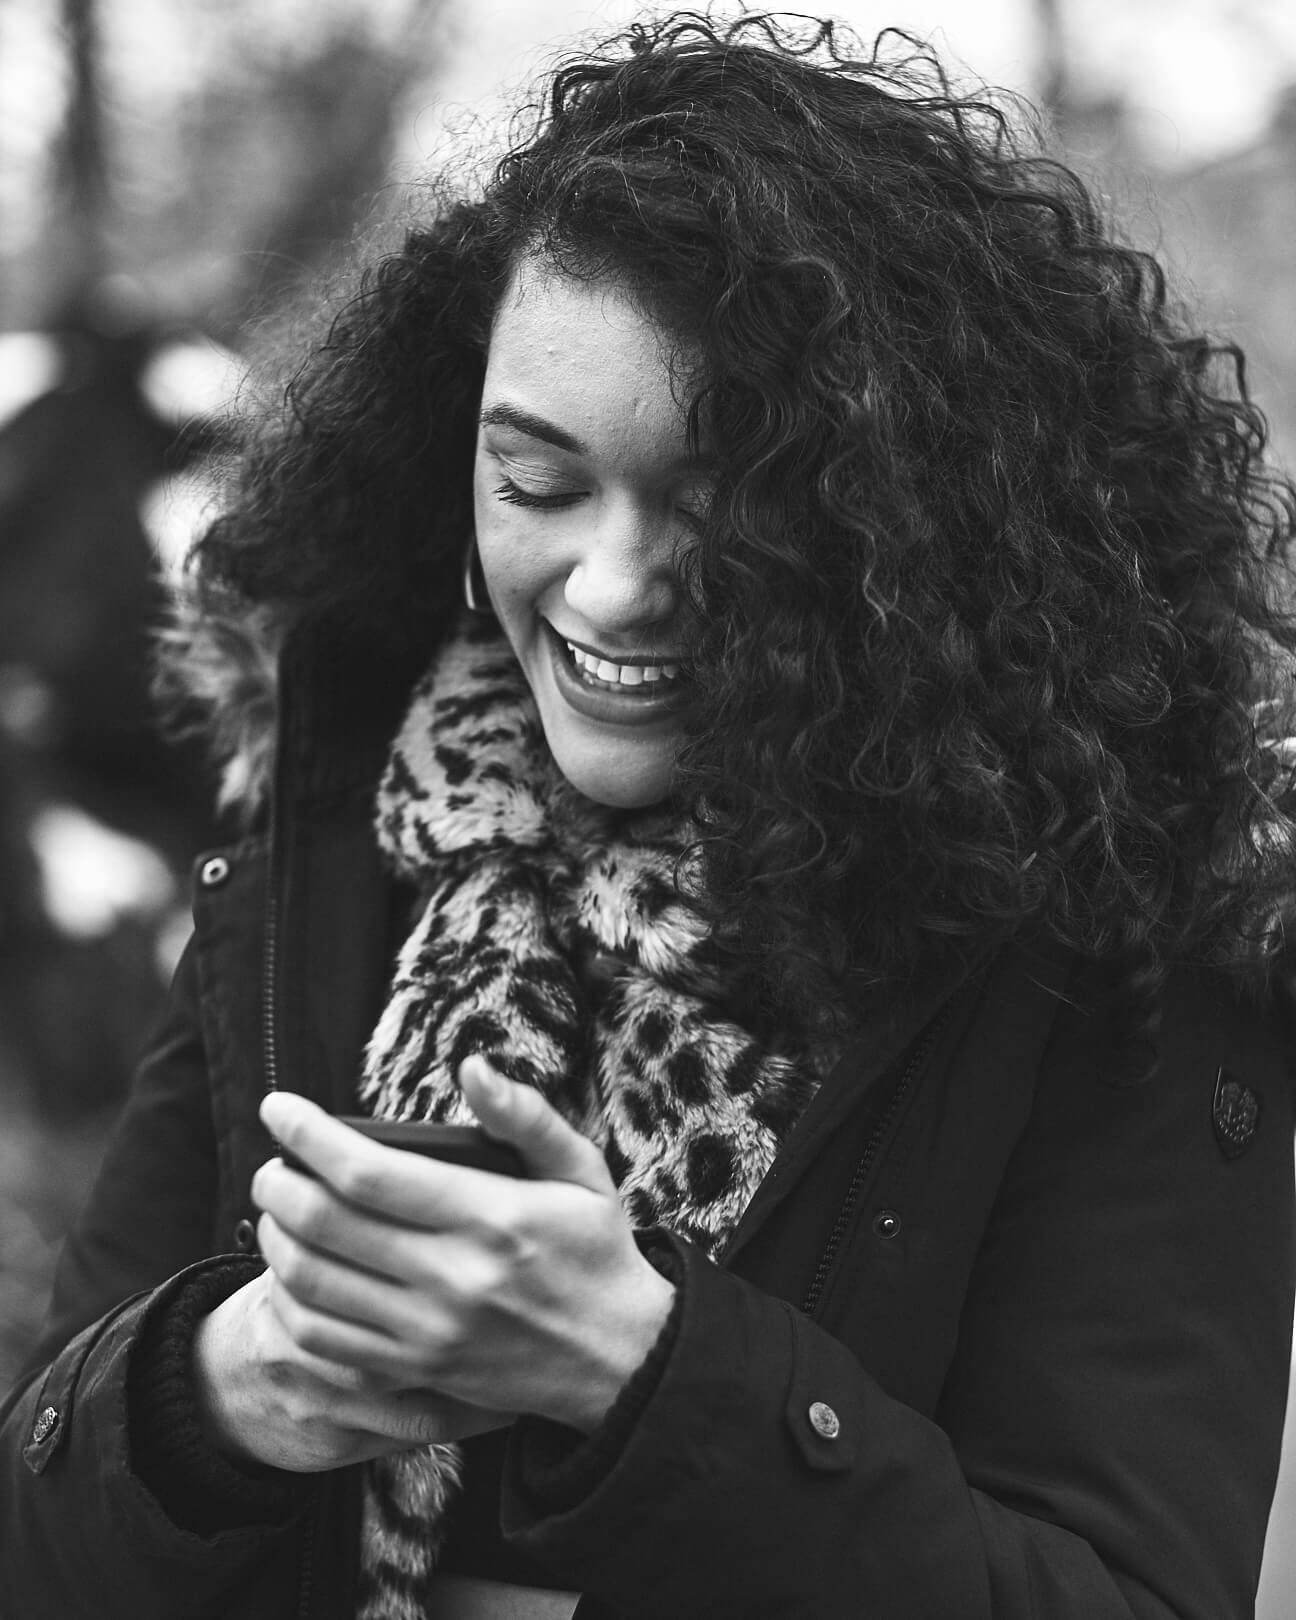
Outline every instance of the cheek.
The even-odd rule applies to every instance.
[[[498,610],[507,616],[510,608],[522,610],[562,589],[565,575],[559,522],[552,516],[537,517],[522,510],[501,509],[498,501],[478,506],[477,547],[489,593]]]
[[[515,581],[518,561],[526,556],[526,548],[520,542],[516,523],[511,521],[513,514],[501,509],[499,502],[493,498],[480,473],[475,482],[475,538],[482,571],[492,598],[498,605],[502,597],[514,594],[517,588]]]
[[[491,598],[498,610],[505,611],[512,604],[523,602],[538,589],[538,582],[533,576],[536,557],[535,551],[517,525],[492,518],[477,528],[477,545],[482,571]]]

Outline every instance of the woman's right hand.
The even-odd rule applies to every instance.
[[[199,1324],[194,1343],[195,1369],[201,1424],[211,1445],[237,1462],[256,1462],[295,1472],[324,1471],[436,1441],[453,1440],[512,1422],[513,1414],[493,1412],[425,1390],[392,1389],[374,1377],[303,1351],[286,1332],[273,1305],[274,1275],[269,1269],[230,1296]]]

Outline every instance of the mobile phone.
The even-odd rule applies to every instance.
[[[525,1172],[521,1157],[511,1145],[492,1138],[479,1126],[450,1125],[416,1121],[396,1121],[375,1119],[365,1116],[336,1116],[338,1121],[378,1144],[501,1175],[524,1178]],[[313,1171],[282,1145],[279,1152],[284,1163],[304,1174],[314,1175]]]

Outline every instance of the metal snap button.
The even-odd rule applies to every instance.
[[[227,881],[231,872],[230,862],[224,856],[214,856],[203,862],[199,874],[199,881],[204,888],[217,888]]]
[[[874,1232],[883,1239],[891,1239],[898,1235],[902,1226],[901,1216],[893,1210],[884,1209],[876,1215],[872,1224]]]
[[[50,1438],[58,1427],[60,1415],[55,1407],[49,1406],[41,1411],[35,1420],[32,1431],[32,1438],[35,1443],[42,1444]]]
[[[242,1218],[236,1223],[233,1234],[235,1247],[239,1252],[247,1253],[253,1251],[256,1246],[256,1230],[253,1222],[247,1218]]]
[[[808,1416],[811,1426],[820,1437],[827,1440],[834,1440],[839,1436],[841,1429],[840,1419],[833,1408],[825,1402],[816,1401],[808,1408]]]

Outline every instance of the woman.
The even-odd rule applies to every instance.
[[[1250,1613],[1278,1458],[1292,1316],[1292,1105],[1278,988],[1291,781],[1255,718],[1281,736],[1293,626],[1278,605],[1294,511],[1289,487],[1262,470],[1263,426],[1216,349],[1172,322],[1155,265],[1109,240],[1078,181],[1022,153],[996,110],[955,95],[921,52],[852,60],[826,26],[796,40],[755,18],[721,30],[687,16],[652,25],[556,74],[536,135],[507,156],[480,199],[448,203],[378,266],[295,376],[283,421],[262,433],[197,561],[206,617],[187,653],[254,831],[197,867],[195,936],[101,1179],[63,1261],[46,1340],[6,1411],[0,1602],[6,1616],[615,1616],[1214,1617]],[[521,1156],[521,1178],[438,1162],[368,1141],[333,1113],[479,1123]],[[261,670],[281,641],[273,771]]]

